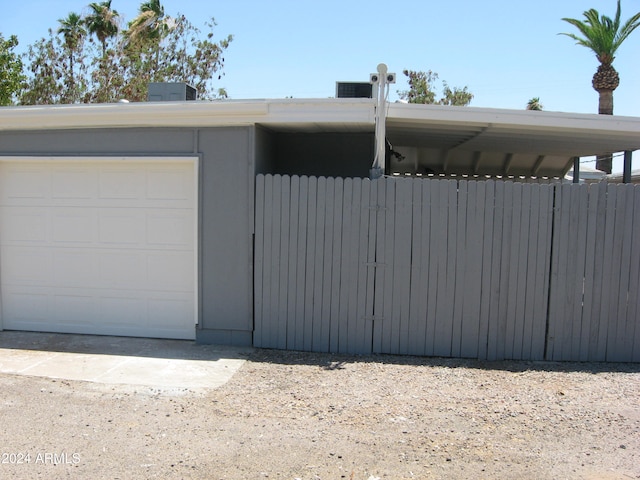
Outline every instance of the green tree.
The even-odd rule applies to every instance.
[[[78,43],[73,54],[73,81],[70,76],[69,38],[65,35],[66,28],[56,37],[50,29],[48,38],[43,38],[29,47],[25,60],[28,82],[20,98],[22,104],[50,104],[75,102],[92,103],[114,102],[124,98],[133,101],[146,101],[149,82],[187,82],[196,88],[201,99],[210,99],[227,96],[223,89],[213,90],[214,82],[221,79],[224,62],[224,53],[234,38],[230,35],[219,40],[214,40],[215,21],[211,20],[203,31],[195,27],[183,15],[173,18],[166,16],[159,2],[149,2],[149,7],[155,8],[157,24],[163,23],[163,28],[147,24],[150,30],[136,37],[136,41],[132,42],[129,32],[118,31],[112,41],[113,48],[104,49],[105,44],[92,41],[91,37]]]
[[[528,101],[526,106],[526,110],[537,111],[541,111],[543,110],[543,106],[540,102],[540,98],[538,97],[533,97]]]
[[[560,33],[575,40],[577,44],[590,49],[595,55],[600,64],[592,80],[592,85],[599,95],[599,114],[613,115],[613,92],[619,85],[619,76],[612,64],[616,53],[621,45],[640,24],[640,11],[621,24],[621,1],[618,0],[616,13],[614,19],[598,13],[594,8],[584,12],[584,20],[569,18],[562,19],[577,28],[580,34],[566,33]],[[611,174],[611,156],[597,158],[596,168]]]
[[[459,106],[468,106],[473,98],[473,94],[469,92],[466,86],[462,88],[454,87],[452,90],[447,83],[443,81],[443,96],[437,100],[434,85],[438,79],[438,74],[430,70],[426,72],[409,70],[405,69],[402,73],[408,78],[409,90],[397,92],[401,98],[411,103],[448,105]]]
[[[107,54],[107,43],[108,39],[116,36],[119,30],[117,22],[119,15],[117,11],[111,9],[111,0],[107,0],[100,3],[94,2],[89,5],[91,12],[85,19],[88,31],[96,36],[102,47],[102,55],[104,59]]]
[[[22,87],[26,77],[23,73],[23,65],[20,56],[16,54],[14,50],[19,44],[17,36],[11,35],[6,41],[0,32],[0,106],[4,106],[13,104]]]
[[[139,8],[139,13],[137,17],[129,23],[129,27],[125,35],[131,43],[142,42],[159,43],[166,35],[170,27],[170,18],[165,17],[164,7],[161,5],[160,0],[150,0],[141,4]]]
[[[27,62],[28,79],[20,97],[20,104],[36,105],[64,103],[69,101],[65,97],[65,92],[68,88],[66,84],[67,78],[65,65],[67,58],[63,44],[59,37],[54,37],[50,28],[47,38],[42,38],[28,47],[26,55]]]
[[[58,20],[60,26],[56,32],[62,35],[64,40],[64,46],[68,55],[69,63],[69,72],[67,81],[69,88],[69,99],[72,103],[78,100],[81,93],[77,85],[74,69],[74,56],[81,55],[82,44],[87,34],[84,24],[84,21],[78,13],[70,12],[66,18]]]

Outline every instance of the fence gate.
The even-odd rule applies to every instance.
[[[261,175],[257,176],[255,240],[255,347],[327,352],[364,353],[391,353],[495,359],[544,359],[552,238],[553,186],[504,182],[385,178],[372,181],[368,179]]]

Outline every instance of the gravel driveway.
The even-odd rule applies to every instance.
[[[206,392],[158,392],[148,387],[133,387],[0,374],[0,478],[185,479],[519,479],[640,479],[640,365],[502,362],[484,362],[385,356],[364,357],[257,350],[225,386]]]

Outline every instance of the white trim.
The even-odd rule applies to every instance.
[[[369,99],[343,99],[297,100],[267,100],[198,102],[176,102],[37,106],[4,107],[0,109],[0,131],[91,128],[124,127],[200,127],[223,126],[244,126],[262,123],[267,124],[333,123],[342,124],[358,123],[374,125],[374,103]]]
[[[47,162],[70,163],[137,163],[141,164],[152,163],[160,164],[179,163],[191,163],[193,172],[193,210],[194,236],[193,255],[194,277],[194,337],[195,335],[195,327],[199,320],[199,247],[199,171],[200,159],[198,155],[188,156],[98,156],[94,155],[80,156],[0,156],[0,162],[47,163]],[[2,283],[0,280],[0,331],[3,331],[2,304]],[[0,262],[3,260],[0,255]]]

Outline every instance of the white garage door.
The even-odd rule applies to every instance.
[[[195,338],[196,300],[196,252],[197,162],[194,158],[151,159],[129,158],[114,159],[0,158],[0,326],[5,329],[189,339]]]

